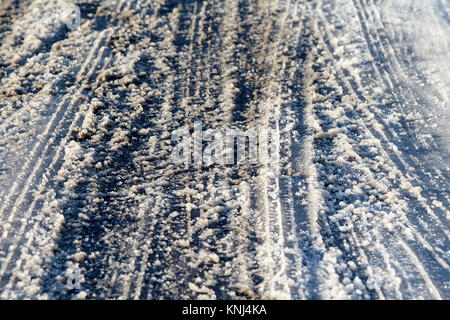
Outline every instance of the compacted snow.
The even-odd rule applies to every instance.
[[[450,299],[450,161],[449,100],[450,92],[450,2],[446,0],[300,0],[200,1],[148,0],[23,0],[3,0],[0,5],[0,298],[66,299]]]

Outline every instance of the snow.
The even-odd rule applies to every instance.
[[[61,0],[20,1],[12,16],[2,15],[0,55],[0,264],[1,298],[134,299],[436,299],[449,297],[449,145],[448,11],[443,1],[271,1],[204,1],[170,5],[163,1],[88,1],[78,26],[75,5]],[[80,273],[80,289],[68,289],[67,281],[75,270]]]

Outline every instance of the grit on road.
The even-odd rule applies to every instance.
[[[0,5],[0,299],[450,299],[450,129],[450,24],[448,0],[247,0],[178,1],[172,0],[22,0],[3,0]],[[201,138],[233,129],[260,133],[261,139],[269,139],[274,161],[251,162],[249,149],[247,160],[231,164],[203,160],[180,164],[173,161],[174,133],[184,129],[195,140],[197,123],[201,123]],[[205,152],[211,139],[193,147],[193,152]],[[67,12],[78,12],[80,20],[68,20]]]

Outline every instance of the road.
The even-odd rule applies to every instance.
[[[77,0],[4,0],[0,6],[0,299],[450,299],[450,132],[449,127],[450,21],[448,0],[332,0],[240,0],[186,1],[164,0]],[[226,140],[230,132],[246,134],[239,147],[239,138]]]

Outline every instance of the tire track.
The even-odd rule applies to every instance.
[[[347,84],[347,88],[343,91],[346,93],[347,93],[349,89],[352,90],[352,87],[348,85]],[[443,262],[442,266],[445,267],[447,264],[441,260],[441,264]],[[383,235],[384,238],[389,239],[389,236],[385,234],[386,235]],[[390,254],[394,256],[399,255],[394,252]],[[426,242],[424,243],[426,247],[430,247]],[[389,159],[389,155],[388,157],[387,154],[385,154],[385,156],[388,160]],[[332,231],[331,234],[336,234],[336,231]],[[369,135],[372,135],[372,132],[371,134],[369,130]],[[400,292],[397,292],[397,296],[399,293]],[[439,257],[438,260],[436,261],[439,261]],[[404,261],[403,264],[401,265],[404,265]],[[387,153],[385,152],[384,150],[384,153]],[[379,292],[379,290],[376,291]],[[335,62],[334,64],[336,64]],[[373,136],[372,137],[373,139]]]
[[[20,218],[18,210],[27,201],[31,202],[28,208],[24,208],[25,213],[23,218],[21,218],[22,224],[16,227],[18,230],[14,236],[19,237],[12,242],[11,237],[8,238],[8,229],[3,230],[2,239],[12,243],[11,245],[2,244],[8,248],[8,254],[2,263],[2,267],[0,274],[4,275],[7,269],[12,267],[9,264],[21,242],[27,226],[29,222],[34,223],[34,227],[32,234],[36,234],[39,223],[39,217],[33,221],[28,220],[35,211],[35,207],[40,199],[34,195],[30,201],[27,197],[29,188],[35,188],[31,181],[36,180],[36,184],[42,184],[35,187],[41,191],[49,179],[43,173],[49,170],[47,168],[50,164],[50,171],[58,163],[61,156],[61,147],[56,150],[52,150],[50,144],[44,145],[38,143],[32,151],[34,161],[28,161],[28,163],[34,163],[34,167],[29,167],[30,172],[25,171],[27,179],[20,195],[14,200],[7,198],[10,201],[14,201],[7,219],[7,223],[11,223]],[[44,135],[47,135],[47,140],[61,146],[67,141],[73,127],[83,121],[82,116],[80,112],[72,111],[75,107],[86,85],[93,74],[94,70],[98,69],[99,62],[105,62],[103,55],[103,45],[108,38],[108,34],[104,31],[101,37],[98,38],[97,43],[92,49],[85,63],[80,69],[78,75],[84,73],[84,82],[78,90],[65,108],[63,106],[66,99],[60,104],[62,116],[55,113],[45,130]],[[5,287],[4,295],[8,295],[11,288],[24,261],[20,259],[18,259],[12,271],[13,276],[9,278],[9,281]],[[74,118],[71,126],[64,129],[64,125],[63,121],[68,118]],[[56,136],[61,130],[65,130],[67,134],[65,137],[57,138]],[[20,187],[17,179],[10,196]],[[33,237],[28,237],[27,244],[28,245],[33,241]],[[96,61],[89,69],[87,67],[93,59]],[[22,248],[22,257],[28,247]],[[54,136],[56,137],[50,140],[49,136]],[[73,117],[69,114],[76,112]],[[2,210],[8,209],[3,205]],[[77,77],[79,81],[82,77]],[[1,281],[5,281],[4,277]]]

